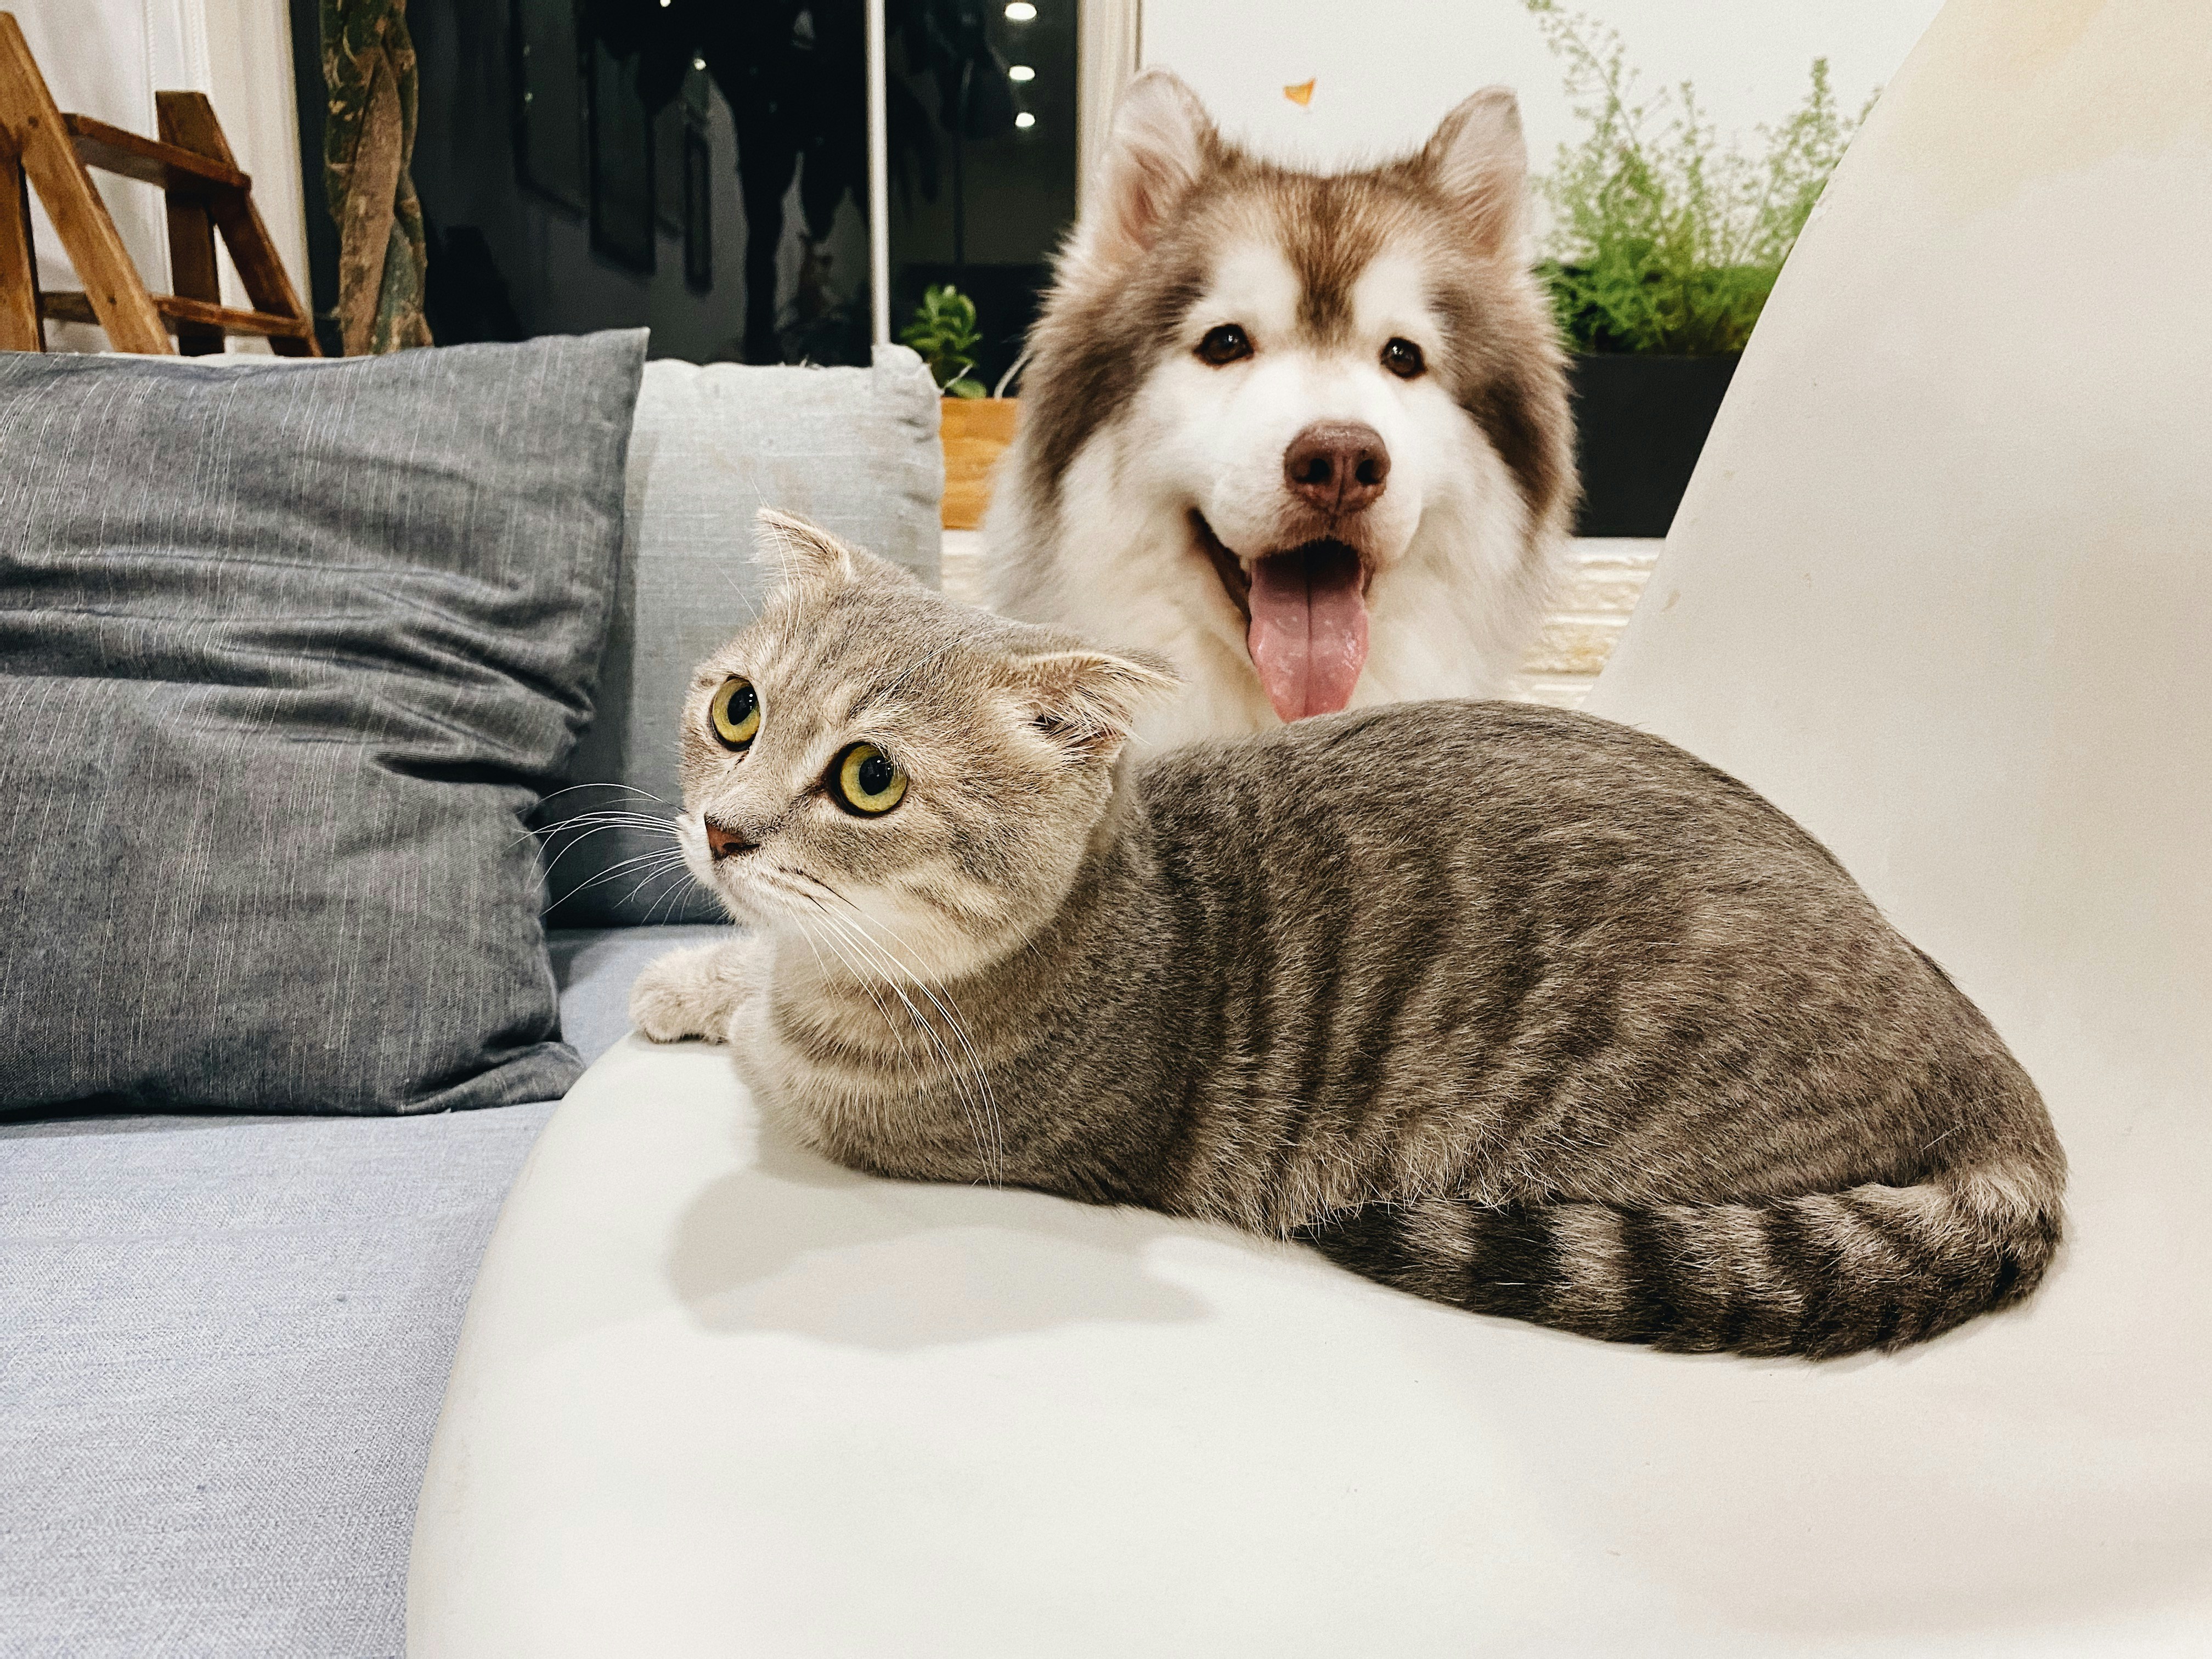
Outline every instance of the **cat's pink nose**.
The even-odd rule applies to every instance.
[[[704,820],[705,835],[711,857],[716,860],[749,852],[757,845],[739,832],[708,817]]]

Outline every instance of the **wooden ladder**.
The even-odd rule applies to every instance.
[[[133,353],[204,355],[222,351],[226,335],[265,336],[278,356],[320,356],[311,324],[251,197],[251,178],[238,168],[208,98],[195,92],[157,92],[159,142],[58,109],[13,15],[0,11],[0,350],[43,350],[42,319],[98,324],[118,350]],[[155,185],[164,191],[174,295],[152,295],[138,273],[87,169],[94,167]],[[85,289],[41,294],[38,284],[29,216],[29,190],[34,187]],[[255,308],[241,310],[222,306],[215,240],[219,230]]]

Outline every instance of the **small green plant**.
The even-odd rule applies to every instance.
[[[1540,274],[1547,283],[1563,334],[1580,352],[1704,355],[1741,350],[1789,253],[1874,96],[1855,118],[1844,116],[1835,101],[1826,58],[1814,60],[1807,100],[1779,126],[1758,128],[1765,154],[1755,156],[1723,142],[1689,83],[1645,96],[1616,30],[1548,0],[1525,0],[1552,50],[1565,68],[1565,85],[1589,131],[1579,143],[1561,146],[1555,169],[1538,184],[1553,216]]]
[[[899,338],[922,356],[943,395],[964,398],[980,398],[988,395],[982,383],[969,377],[981,339],[975,303],[951,284],[933,284],[926,289],[924,296]]]

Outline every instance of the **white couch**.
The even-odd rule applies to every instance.
[[[2033,1302],[1906,1355],[1815,1365],[1651,1355],[1458,1313],[1360,1283],[1304,1255],[1203,1228],[1029,1195],[866,1181],[797,1152],[765,1130],[715,1050],[618,1044],[556,1113],[499,1224],[469,1318],[417,1516],[409,1628],[416,1659],[603,1655],[1569,1654],[2026,1656],[2212,1653],[2212,9],[2193,0],[1953,0],[1877,109],[1804,237],[1750,349],[1655,578],[1591,707],[1682,742],[1796,813],[1984,1006],[2043,1086],[2075,1164],[2069,1252]]]

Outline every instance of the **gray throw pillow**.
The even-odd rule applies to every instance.
[[[96,1097],[129,1105],[359,1114],[428,1111],[558,1097],[580,1068],[558,1036],[556,993],[544,948],[535,850],[521,823],[588,722],[621,546],[624,459],[644,351],[643,331],[430,350],[331,363],[0,354],[0,1106],[17,1110]]]
[[[799,514],[938,585],[943,471],[937,386],[919,357],[905,346],[877,347],[871,368],[650,363],[644,376],[628,472],[629,532],[598,715],[569,766],[569,788],[550,798],[543,811],[549,877],[548,925],[562,927],[726,920],[719,907],[674,858],[666,821],[680,802],[676,719],[696,665],[755,616],[769,581],[753,561],[754,514],[765,504]]]

